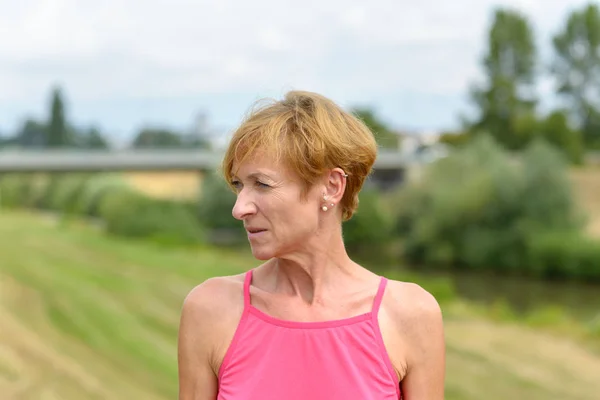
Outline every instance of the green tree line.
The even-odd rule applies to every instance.
[[[556,147],[572,162],[580,163],[584,152],[591,149],[600,150],[600,8],[595,2],[590,3],[569,12],[549,41],[553,51],[551,60],[541,60],[531,18],[516,8],[500,7],[493,10],[493,17],[487,33],[487,45],[481,61],[484,78],[482,82],[474,82],[467,92],[474,107],[472,116],[460,118],[462,122],[459,132],[449,132],[443,136],[443,142],[458,146],[477,136],[488,134],[508,149],[515,150],[523,149],[536,138],[542,138]],[[56,88],[52,91],[48,121],[27,119],[13,136],[0,137],[0,145],[41,148],[55,147],[104,148],[111,147],[107,136],[96,128],[76,129],[68,123],[61,90]],[[136,132],[129,144],[132,148],[155,148],[208,147],[207,141],[196,136],[168,129],[145,127]],[[362,106],[351,110],[373,130],[380,146],[384,148],[399,148],[399,134],[371,108]],[[555,94],[560,105],[542,113],[537,86],[543,76],[550,76],[555,83]]]
[[[464,117],[461,131],[457,134],[447,134],[443,140],[447,143],[459,146],[474,137],[486,134],[491,136],[508,149],[519,150],[524,148],[537,138],[542,138],[556,147],[570,160],[575,163],[581,162],[583,153],[588,149],[600,149],[600,10],[597,4],[592,3],[572,11],[551,39],[552,59],[546,62],[541,61],[531,20],[524,13],[512,8],[498,8],[494,11],[491,25],[488,32],[486,51],[481,62],[485,78],[483,82],[473,84],[468,93],[475,110],[473,117]],[[544,113],[540,109],[540,98],[536,88],[542,76],[550,76],[555,84],[555,93],[560,105]]]
[[[48,116],[46,120],[40,121],[33,118],[27,118],[16,132],[12,135],[4,137],[0,136],[0,148],[5,147],[33,148],[38,149],[67,148],[80,149],[110,149],[112,146],[107,134],[102,132],[95,126],[80,128],[73,126],[69,121],[67,115],[67,109],[63,91],[60,87],[54,87],[51,92],[48,110]],[[142,127],[134,136],[128,146],[132,148],[181,148],[208,147],[209,145],[206,139],[197,135],[176,131],[169,129],[153,127]]]

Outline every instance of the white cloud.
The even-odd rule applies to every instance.
[[[356,28],[364,26],[366,22],[366,11],[364,6],[352,6],[347,9],[341,12],[341,21],[346,25],[352,27],[356,27]]]
[[[477,77],[481,52],[494,0],[466,0],[450,2],[443,0],[372,0],[368,2],[343,0],[318,1],[262,0],[247,1],[219,0],[102,0],[6,0],[2,6],[0,44],[0,103],[31,104],[40,100],[55,81],[63,84],[73,102],[122,100],[130,98],[175,98],[210,93],[240,93],[273,94],[294,87],[335,94],[339,101],[362,97],[376,99],[413,92],[433,96],[456,96],[466,93],[468,83]],[[564,18],[566,10],[583,3],[564,0],[513,0],[501,2],[524,10],[544,35]],[[25,113],[25,108],[14,111]]]

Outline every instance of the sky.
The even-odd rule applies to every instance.
[[[117,142],[129,140],[140,127],[155,126],[189,130],[201,113],[206,114],[209,128],[215,132],[228,132],[239,123],[254,101],[264,97],[281,98],[286,91],[294,89],[314,91],[331,98],[343,107],[370,106],[393,128],[423,131],[452,129],[457,126],[460,115],[473,110],[468,101],[469,86],[482,79],[480,63],[494,6],[500,5],[517,8],[526,14],[532,23],[543,63],[551,56],[550,37],[562,26],[569,11],[587,3],[579,0],[525,0],[499,1],[477,0],[361,0],[305,0],[301,2],[285,0],[126,0],[0,0],[0,134],[12,134],[28,117],[47,119],[50,91],[57,85],[62,89],[66,102],[67,119],[77,126],[95,125]],[[538,88],[543,100],[550,101],[553,89],[551,80],[545,77]]]

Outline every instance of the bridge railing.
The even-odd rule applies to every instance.
[[[222,158],[222,152],[199,150],[172,150],[155,150],[82,151],[74,150],[18,150],[0,151],[0,172],[61,172],[94,171],[159,170],[215,170],[219,165]],[[375,169],[402,169],[408,164],[418,161],[396,151],[384,151],[379,153],[375,165]]]

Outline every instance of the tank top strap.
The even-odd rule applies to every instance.
[[[374,317],[377,316],[379,311],[385,290],[387,283],[388,279],[382,276],[380,280],[380,284],[379,285],[378,290],[374,299],[372,312]]]
[[[244,297],[244,308],[247,309],[250,305],[250,286],[252,281],[252,277],[253,269],[251,269],[246,272],[245,276],[243,293]]]

